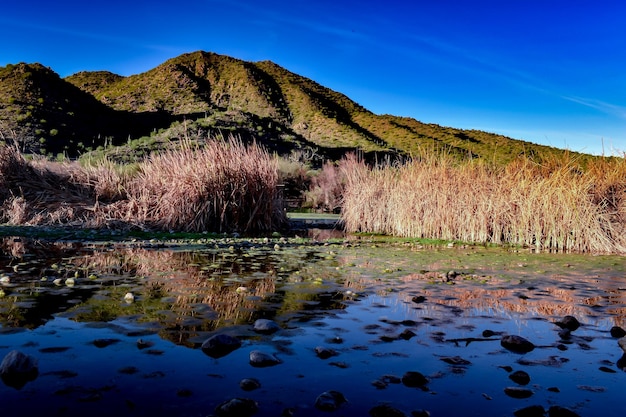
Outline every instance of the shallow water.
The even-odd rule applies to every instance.
[[[39,377],[18,389],[0,384],[4,415],[146,415],[211,416],[219,404],[234,397],[254,399],[258,404],[257,416],[313,415],[364,416],[376,405],[388,404],[408,415],[426,409],[433,415],[509,415],[531,405],[566,407],[579,415],[622,415],[621,392],[626,376],[620,347],[608,330],[626,324],[626,275],[623,257],[545,254],[478,247],[438,247],[358,241],[325,245],[303,240],[207,240],[194,245],[151,242],[116,244],[47,243],[11,238],[4,241],[0,264],[4,295],[0,300],[0,356],[17,349],[38,359]],[[217,360],[203,353],[199,345],[217,331],[239,337],[242,347]],[[329,389],[341,392],[348,400],[334,412],[321,412],[314,407],[316,397]],[[501,334],[519,334],[538,346],[527,354],[512,353],[500,345]],[[249,365],[249,355],[254,349],[273,354],[283,362],[263,369]],[[254,333],[252,325],[257,318],[274,319],[282,329],[271,335]],[[417,371],[429,378],[425,387],[411,388],[398,381],[407,371]],[[583,325],[567,336],[555,323],[566,315],[575,316]],[[521,387],[508,377],[520,369],[530,374],[530,384]],[[244,378],[258,378],[261,388],[244,392],[238,384]],[[515,399],[504,392],[509,387],[525,388],[530,398]],[[317,346],[333,349],[335,355],[323,360],[314,353]],[[133,294],[133,302],[124,300],[127,293]]]

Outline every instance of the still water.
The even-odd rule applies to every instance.
[[[19,388],[0,383],[3,415],[101,416],[194,416],[231,415],[218,406],[234,397],[254,401],[250,416],[284,416],[451,415],[481,416],[534,415],[556,415],[623,415],[624,358],[611,328],[626,326],[626,275],[623,257],[532,253],[528,251],[477,247],[424,247],[414,244],[348,240],[336,243],[319,243],[303,239],[207,240],[181,244],[152,242],[102,243],[54,243],[18,238],[5,238],[0,253],[0,358],[16,349],[38,360],[38,377]],[[223,332],[241,341],[241,347],[223,357],[213,358],[200,349],[206,339]],[[532,342],[536,348],[521,355],[501,346],[502,335],[519,335]],[[315,407],[318,395],[335,390],[344,398],[332,412]],[[275,366],[251,366],[250,352],[259,350],[280,360]],[[271,334],[253,330],[257,319],[271,319],[281,328]],[[570,333],[556,324],[566,316],[575,316],[582,325]],[[418,371],[427,381],[413,387],[404,376]],[[257,380],[259,388],[244,391],[240,383],[247,378]],[[530,377],[530,382],[510,378],[521,370]]]

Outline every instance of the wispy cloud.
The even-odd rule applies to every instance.
[[[626,107],[617,105],[599,100],[580,97],[574,96],[568,96],[562,95],[561,98],[565,100],[573,102],[599,111],[611,115],[616,116],[622,119],[626,119]]]

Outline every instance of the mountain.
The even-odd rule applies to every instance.
[[[411,118],[375,114],[344,95],[285,69],[269,61],[249,62],[218,54],[198,51],[173,58],[146,72],[126,77],[103,71],[78,73],[62,79],[50,69],[38,64],[18,64],[0,68],[0,132],[7,141],[16,140],[25,151],[49,153],[66,152],[72,155],[100,146],[125,143],[129,139],[152,134],[182,121],[190,122],[197,121],[209,133],[232,133],[247,138],[253,138],[281,154],[296,149],[312,149],[325,157],[338,158],[347,151],[354,150],[374,154],[417,155],[434,149],[456,154],[507,161],[521,154],[545,155],[562,151],[477,130],[464,130],[423,123]]]

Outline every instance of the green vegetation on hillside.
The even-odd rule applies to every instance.
[[[0,68],[0,132],[7,142],[16,141],[24,152],[54,155],[61,153],[73,156],[108,145],[127,144],[135,139],[173,136],[181,122],[207,130],[209,134],[240,135],[245,140],[255,140],[270,149],[284,155],[303,150],[314,153],[322,159],[338,160],[348,152],[358,151],[379,159],[386,155],[419,157],[435,151],[463,157],[481,158],[497,163],[505,163],[523,154],[535,158],[548,158],[563,151],[485,132],[464,130],[423,123],[411,118],[374,114],[342,94],[289,71],[269,61],[252,63],[222,55],[199,51],[175,57],[147,72],[126,77],[103,71],[78,73],[62,79],[50,69],[38,64],[17,64]]]

